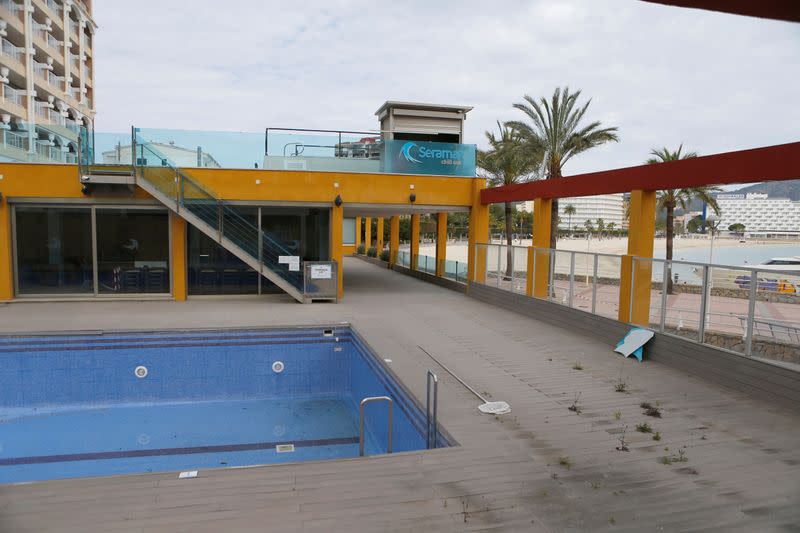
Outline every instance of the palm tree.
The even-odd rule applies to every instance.
[[[687,209],[692,200],[698,199],[706,203],[718,216],[720,211],[717,201],[713,194],[721,190],[719,187],[711,186],[663,190],[657,192],[657,209],[666,211],[666,260],[671,261],[673,257],[674,225],[674,211],[679,205],[682,210]],[[654,164],[694,158],[698,156],[696,152],[683,152],[682,143],[676,151],[671,151],[665,147],[660,149],[654,149],[650,151],[651,157],[647,160],[647,164]],[[667,289],[668,294],[673,294],[673,283],[672,276],[668,276]]]
[[[567,204],[564,208],[564,212],[568,217],[568,224],[570,232],[570,236],[572,236],[572,232],[571,217],[576,213],[576,209],[574,205],[572,204]]]
[[[589,149],[611,141],[618,142],[617,127],[601,127],[600,121],[594,121],[584,125],[583,120],[591,100],[581,106],[576,103],[582,91],[571,92],[568,87],[555,89],[550,101],[543,97],[537,99],[525,94],[523,103],[515,103],[513,107],[524,113],[530,122],[512,121],[505,123],[523,138],[533,153],[543,152],[545,179],[557,179],[562,177],[562,168],[572,157]],[[553,199],[551,221],[550,248],[556,248],[557,240],[558,199]]]
[[[498,121],[498,135],[488,131],[484,133],[490,146],[488,151],[479,150],[477,156],[478,167],[491,186],[509,185],[529,180],[537,168],[541,166],[543,152],[529,149],[518,133]],[[511,276],[513,269],[512,251],[513,239],[513,210],[511,202],[505,202],[505,230],[508,247],[507,254],[507,276]]]
[[[609,234],[612,238],[614,235],[613,233],[615,229],[615,222],[612,221],[607,224],[607,229],[609,233]]]
[[[589,235],[594,231],[594,227],[592,221],[589,219],[587,219],[584,224],[584,225],[586,228]]]
[[[603,233],[604,229],[605,231],[605,224],[603,219],[602,218],[598,218],[596,222],[597,224],[597,228],[600,240],[601,239],[602,241]]]

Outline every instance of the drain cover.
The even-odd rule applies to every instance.
[[[148,375],[148,371],[147,367],[143,366],[140,365],[135,368],[134,372],[136,377],[141,379],[142,378],[146,377]]]
[[[276,445],[276,451],[277,453],[281,453],[294,452],[295,448],[293,444],[278,444],[280,445]]]

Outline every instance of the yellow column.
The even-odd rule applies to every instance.
[[[170,212],[171,229],[172,267],[171,275],[172,279],[172,291],[174,300],[179,301],[185,301],[187,298],[187,238],[186,234],[187,230],[187,225],[186,221],[176,214]]]
[[[441,212],[437,214],[437,228],[436,251],[436,276],[443,277],[445,273],[446,250],[447,244],[447,212]]]
[[[489,235],[489,206],[480,204],[480,193],[481,189],[485,188],[486,183],[484,179],[477,178],[473,181],[472,202],[470,213],[468,243],[468,256],[467,260],[468,270],[467,275],[468,281],[476,281],[481,283],[485,282],[486,270],[486,247],[477,248],[476,244],[481,243],[488,243]]]
[[[650,301],[652,281],[652,261],[636,261],[634,266],[633,257],[653,258],[655,230],[656,200],[656,191],[649,191],[637,190],[631,192],[629,229],[627,254],[622,256],[620,278],[619,309],[618,320],[644,326],[649,326]]]
[[[365,220],[365,237],[364,235],[365,253],[370,249],[372,241],[371,237],[372,217],[366,217]]]
[[[4,197],[0,202],[0,300],[11,300],[14,296],[12,254],[12,245],[10,215],[10,206]]]
[[[378,217],[376,225],[376,246],[379,258],[380,253],[383,249],[384,245],[384,217]]]
[[[420,214],[413,214],[411,217],[411,232],[410,255],[410,267],[412,270],[416,270],[418,265],[419,247],[420,219]]]
[[[343,206],[337,206],[334,204],[331,208],[330,238],[331,260],[337,262],[338,272],[338,297],[340,300],[343,296],[343,254],[342,250],[343,238]]]
[[[533,237],[532,248],[529,252],[526,293],[539,298],[547,298],[548,294],[550,259],[550,253],[546,250],[538,250],[541,248],[545,249],[550,247],[551,225],[552,199],[536,198],[534,202],[533,225]]]
[[[361,217],[356,217],[355,220],[355,249],[357,253],[358,248],[361,243]]]
[[[399,216],[392,216],[390,219],[390,240],[389,249],[390,253],[389,258],[389,263],[391,266],[396,265],[399,248],[400,222]]]

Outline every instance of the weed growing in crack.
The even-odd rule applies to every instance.
[[[660,441],[661,439],[661,435],[658,431],[653,434],[652,439],[655,441]]]
[[[568,410],[569,410],[576,413],[576,414],[580,414],[581,413],[581,409],[577,405],[581,395],[581,392],[577,392],[575,396],[573,402],[568,408]]]
[[[652,428],[649,424],[649,423],[644,422],[646,423],[641,423],[636,425],[635,429],[639,432],[644,433],[651,433],[653,432]]]
[[[561,456],[559,459],[559,465],[563,466],[569,470],[572,466],[572,464],[568,456]]]
[[[572,369],[579,371],[583,370],[583,366],[578,362],[577,362],[573,364]]]
[[[621,451],[629,452],[630,450],[625,439],[625,437],[627,430],[628,426],[626,425],[623,429],[621,434],[620,435],[619,439],[620,445],[616,447],[616,450]]]
[[[618,410],[614,412],[614,416],[615,420],[620,420],[622,416],[622,412],[619,410]]]

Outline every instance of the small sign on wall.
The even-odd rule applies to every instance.
[[[278,261],[279,264],[287,264],[289,271],[300,271],[300,260],[299,256],[279,256]]]
[[[331,265],[312,265],[310,268],[310,273],[311,279],[332,279],[332,269]]]

